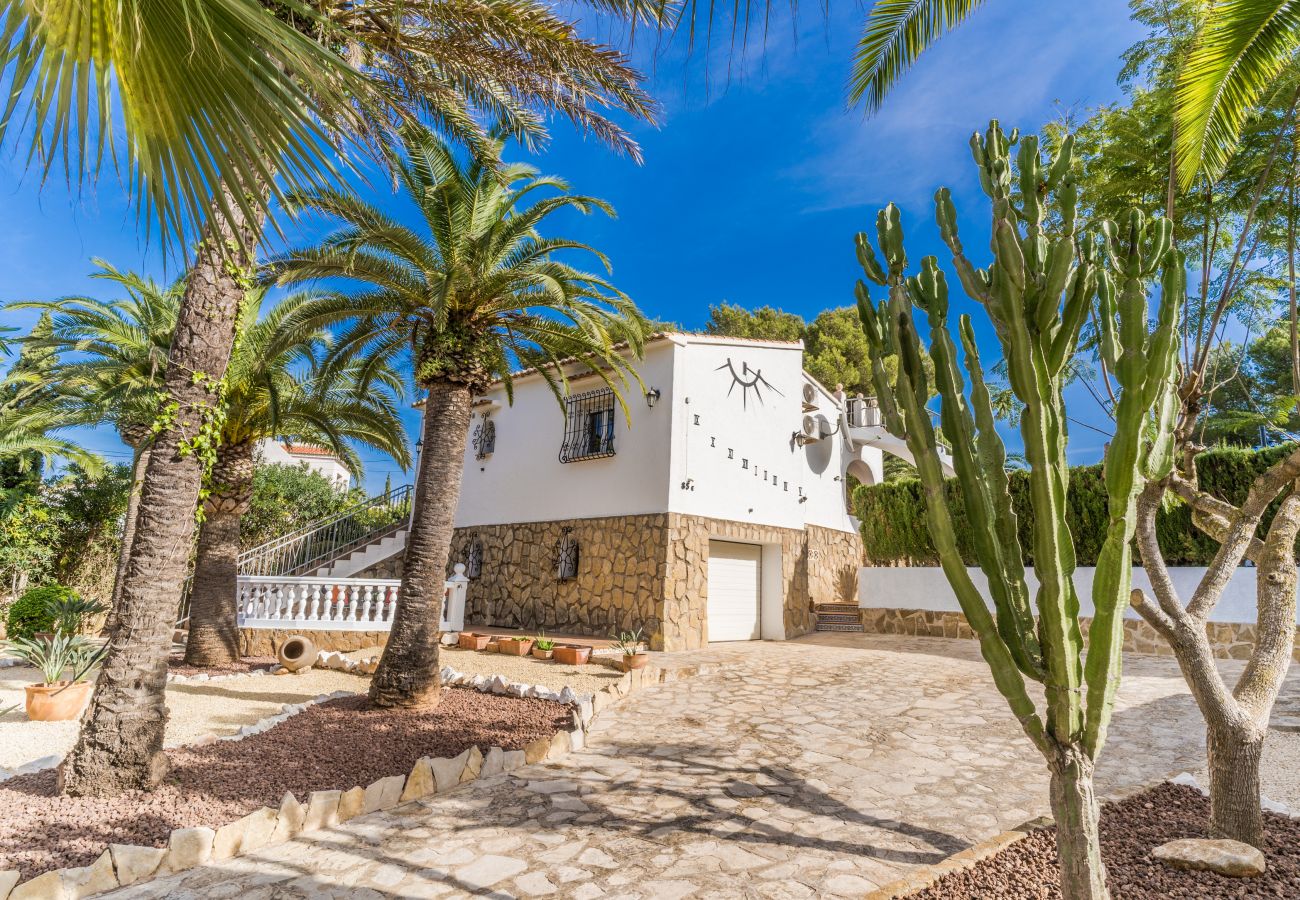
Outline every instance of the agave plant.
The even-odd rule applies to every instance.
[[[31,639],[15,639],[7,643],[7,648],[12,655],[40,671],[43,683],[48,685],[66,682],[72,684],[83,681],[89,673],[102,659],[107,651],[107,645],[100,645],[82,635],[58,633],[51,638]]]

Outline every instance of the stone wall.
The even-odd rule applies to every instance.
[[[388,636],[388,631],[367,631],[333,630],[328,631],[306,630],[255,629],[241,628],[239,632],[240,652],[242,656],[252,656],[275,657],[282,642],[293,636],[302,636],[311,641],[318,650],[345,652],[385,646]]]
[[[853,602],[862,551],[859,535],[812,526],[806,531],[677,514],[646,515],[458,528],[452,542],[451,562],[464,562],[471,541],[482,541],[482,571],[467,589],[466,625],[488,625],[604,637],[620,631],[641,627],[655,650],[699,649],[707,643],[707,566],[709,537],[781,546],[785,637],[811,632],[814,626],[813,604],[823,602]],[[578,576],[568,581],[557,578],[557,551],[566,530],[580,545]]]
[[[863,608],[862,615],[864,630],[873,633],[974,639],[975,635],[961,612],[882,608]],[[1224,659],[1248,659],[1253,648],[1256,632],[1255,624],[1209,622],[1205,627],[1216,657]],[[1173,656],[1167,643],[1143,620],[1125,618],[1124,651],[1161,656]],[[1295,661],[1300,662],[1300,636],[1298,634],[1292,656]],[[1088,617],[1081,617],[1081,626],[1085,636],[1092,619]]]
[[[656,646],[663,646],[662,602],[666,553],[667,518],[664,514],[468,527],[455,531],[450,560],[463,563],[469,543],[477,538],[483,545],[481,574],[467,586],[466,623],[607,637],[617,631],[641,628]],[[578,541],[579,555],[577,578],[562,580],[557,576],[558,547],[566,532]]]
[[[667,573],[666,637],[673,649],[694,649],[707,643],[707,570],[709,538],[781,546],[784,625],[785,637],[791,638],[814,630],[813,604],[829,602],[852,602],[856,595],[856,575],[862,559],[862,545],[859,535],[810,525],[806,531],[687,515],[669,514],[669,561]]]

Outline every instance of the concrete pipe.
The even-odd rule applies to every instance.
[[[284,668],[291,672],[298,671],[312,666],[316,661],[318,653],[312,641],[300,635],[296,635],[289,638],[282,643],[277,654],[278,660]]]

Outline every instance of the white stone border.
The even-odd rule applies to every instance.
[[[272,674],[271,669],[257,669],[245,672],[241,672],[219,675],[212,675],[202,672],[191,675],[185,675],[173,673],[169,673],[167,679],[168,683],[198,683],[223,682],[246,678],[265,676]]]
[[[303,834],[332,827],[361,815],[382,810],[453,789],[471,781],[512,771],[525,765],[564,756],[585,746],[587,729],[597,713],[644,686],[689,678],[721,669],[718,663],[667,669],[651,666],[628,673],[594,694],[577,695],[569,686],[557,693],[543,687],[507,683],[502,676],[467,676],[445,667],[461,678],[459,685],[507,695],[540,697],[541,690],[574,707],[573,727],[534,741],[521,750],[507,751],[493,745],[485,755],[475,745],[453,758],[420,758],[407,776],[393,775],[361,787],[311,792],[305,804],[286,792],[277,810],[266,806],[217,829],[203,827],[172,830],[166,849],[113,843],[89,866],[51,870],[18,885],[17,870],[0,871],[0,900],[76,900],[252,852]],[[312,704],[350,693],[336,692],[291,707],[246,729],[264,729]],[[514,692],[532,687],[532,695]],[[246,733],[223,738],[236,741]]]

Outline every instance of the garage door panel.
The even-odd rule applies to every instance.
[[[708,632],[710,641],[754,640],[760,637],[760,574],[761,546],[720,541],[710,541],[708,571]]]

